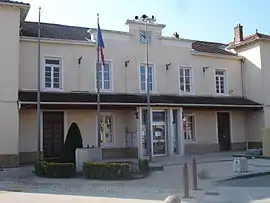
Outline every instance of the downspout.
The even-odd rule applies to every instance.
[[[246,89],[245,72],[244,68],[244,64],[245,58],[241,58],[243,59],[240,59],[241,69],[241,74],[242,90],[243,98],[245,99],[247,98]],[[245,130],[244,135],[245,133],[245,148],[247,151],[249,147],[248,144],[248,133],[247,135],[248,129],[248,121],[247,119],[249,115],[249,110],[247,111],[245,111],[244,116],[244,120]]]

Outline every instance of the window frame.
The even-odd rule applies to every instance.
[[[142,81],[141,74],[141,65],[144,65],[145,69],[147,69],[146,67],[146,63],[142,62],[140,62],[139,65],[139,87],[140,93],[147,93],[147,79],[145,82],[145,90],[142,90],[141,85]],[[152,90],[150,90],[150,93],[154,93],[156,90],[156,85],[155,87],[156,83],[155,70],[155,65],[152,63],[148,63],[148,65],[152,67]],[[146,75],[148,74],[147,72]]]
[[[139,32],[139,43],[142,44],[147,44],[147,40],[146,42],[145,38],[142,42],[141,39],[141,32],[145,32],[146,30],[144,29],[140,29]],[[152,34],[151,30],[147,30],[147,31],[148,35],[147,33],[148,40],[147,38],[148,41],[148,44],[151,44],[152,40]]]
[[[195,113],[187,112],[183,112],[182,115],[183,135],[183,139],[185,143],[195,143],[197,142],[196,131],[196,118]],[[193,118],[192,122],[193,121],[192,125],[193,133],[193,139],[189,140],[185,139],[185,134],[184,119],[185,115],[187,117],[191,117]]]
[[[109,74],[111,78],[110,85],[111,83],[111,85],[110,89],[106,89],[102,88],[104,87],[104,82],[101,78],[102,82],[102,87],[100,87],[100,92],[113,92],[114,90],[113,75],[113,64],[112,60],[105,60],[105,65],[106,63],[110,64],[109,67]],[[95,67],[95,75],[94,73],[95,81],[94,79],[95,83],[95,89],[97,93],[97,87],[98,89],[97,84],[97,60],[94,67]],[[102,79],[104,76],[104,71],[101,72],[103,72],[102,75]],[[100,65],[102,63],[101,59],[100,61]]]
[[[115,130],[116,122],[115,115],[113,113],[109,112],[101,112],[100,114],[100,118],[102,118],[104,116],[111,116],[112,118],[112,142],[108,143],[101,143],[101,147],[104,148],[111,148],[115,146]],[[97,143],[99,139],[98,138],[99,133],[98,132],[98,127],[96,129],[97,138],[96,136],[97,140]],[[95,126],[98,126],[98,121],[99,123],[98,118],[98,116],[96,116],[96,121],[97,125]]]
[[[42,91],[63,91],[63,84],[64,79],[63,68],[63,60],[61,56],[54,56],[47,55],[43,56],[43,66],[42,64],[43,70],[41,71],[42,77],[41,75],[42,80],[40,81],[42,82],[41,87]],[[46,87],[45,81],[46,75],[45,77],[46,71],[46,60],[59,60],[59,88],[50,87]],[[53,81],[51,77],[51,86],[53,85]],[[50,74],[53,74],[52,67],[51,65],[51,69],[52,73]]]
[[[223,68],[216,68],[218,69],[214,69],[214,87],[215,95],[224,96],[228,96],[228,79],[227,74],[228,70]],[[216,71],[221,71],[225,74],[223,75],[224,79],[224,93],[218,93],[217,90],[216,79],[217,75],[219,78],[220,76],[220,75],[218,76],[216,73]],[[219,81],[219,86],[220,86],[220,82]],[[219,88],[220,91],[220,87]]]
[[[179,91],[180,94],[194,94],[194,78],[193,69],[191,65],[179,65],[178,71]],[[181,82],[180,75],[181,69],[189,69],[190,71],[190,92],[182,91],[181,88]],[[183,88],[186,89],[186,88],[187,87]]]

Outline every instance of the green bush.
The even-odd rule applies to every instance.
[[[44,176],[45,174],[45,169],[48,163],[49,162],[43,161],[39,161],[35,163],[34,166],[34,173],[38,176]]]
[[[50,162],[40,161],[34,165],[34,171],[37,176],[53,178],[67,178],[72,177],[75,173],[75,167],[73,163],[54,163]]]
[[[64,145],[63,154],[63,158],[65,162],[70,162],[75,163],[75,150],[78,148],[82,148],[82,138],[81,133],[77,124],[73,122],[69,128]]]
[[[138,167],[140,172],[144,173],[149,171],[149,160],[147,159],[139,159],[138,162]]]
[[[132,174],[131,165],[127,163],[102,163],[88,162],[83,164],[83,173],[87,178],[92,179],[109,179],[113,180],[122,179],[127,179],[131,178]]]

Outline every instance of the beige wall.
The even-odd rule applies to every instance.
[[[36,115],[36,111],[34,110],[20,110],[19,115],[19,152],[33,152],[37,151],[37,134]]]
[[[261,103],[263,102],[262,85],[262,76],[263,76],[262,72],[261,51],[261,47],[259,43],[255,43],[247,47],[247,46],[240,49],[237,49],[237,52],[241,55],[245,57],[244,66],[244,70],[243,72],[245,77],[244,78],[246,93],[247,98],[252,99],[250,100],[256,101]]]
[[[0,75],[0,113],[0,155],[17,155],[18,153],[19,134],[18,133],[18,108],[17,104],[18,92],[18,85],[19,71],[18,67],[19,61],[19,32],[20,12],[19,8],[8,6],[0,6],[0,25],[1,29],[0,36],[0,67],[2,71]]]
[[[20,125],[19,128],[19,140],[11,139],[10,138],[10,131],[7,131],[5,139],[10,139],[10,141],[5,140],[6,142],[5,147],[11,151],[16,150],[11,147],[11,144],[16,144],[17,147],[19,142],[19,152],[32,152],[36,151],[37,147],[37,143],[36,116],[36,110],[21,110],[19,116],[19,121]],[[83,146],[88,146],[97,145],[97,139],[96,135],[97,131],[97,115],[95,111],[79,111],[71,110],[69,111],[64,111],[64,133],[65,139],[67,133],[70,126],[73,122],[77,123],[82,135],[83,141]],[[103,147],[125,147],[125,141],[126,129],[132,130],[136,131],[136,120],[134,114],[130,112],[126,111],[110,111],[101,113],[112,113],[114,120],[113,119],[114,137],[114,141],[113,145],[107,146]],[[11,122],[11,119],[8,119],[8,123],[2,123],[6,126],[15,126],[15,121]],[[8,110],[4,117],[9,118],[10,115],[7,116]],[[12,131],[17,132],[15,127]],[[42,138],[42,130],[41,131],[41,140]],[[0,153],[3,148],[0,148]],[[4,109],[8,107],[5,105]],[[130,115],[133,114],[133,116]],[[4,127],[1,128],[4,129]],[[42,145],[42,139],[41,142]]]
[[[247,133],[248,141],[253,142],[261,142],[262,140],[262,130],[264,127],[264,111],[255,111],[253,112],[249,112],[247,118]]]
[[[19,30],[20,16],[20,12],[19,8],[8,6],[0,6],[0,24],[1,28],[0,37],[0,67],[2,71],[2,74],[0,74],[0,93],[1,91],[0,97],[0,101],[17,101],[18,93],[19,63]]]
[[[184,110],[184,112],[194,113],[195,119],[195,131],[196,139],[195,143],[201,144],[205,144],[218,143],[218,138],[217,119],[216,115],[217,111],[211,110]],[[229,111],[231,119],[230,126],[231,124],[231,141],[232,143],[241,142],[245,142],[245,113],[242,111]]]
[[[196,95],[215,95],[215,84],[214,69],[227,69],[228,91],[231,91],[231,95],[238,96],[242,95],[241,76],[240,62],[236,59],[204,56],[195,56],[191,54],[191,41],[185,40],[176,40],[160,38],[160,30],[154,29],[152,34],[152,42],[149,47],[149,63],[154,63],[155,87],[155,93],[166,94],[179,94],[179,65],[191,66],[193,74],[192,78],[194,86],[193,88]],[[113,76],[113,86],[114,92],[140,93],[139,80],[139,63],[146,62],[145,53],[145,45],[139,44],[139,28],[134,27],[129,31],[132,33],[121,33],[103,32],[106,47],[104,52],[106,60],[110,60],[112,64]],[[63,62],[63,72],[64,76],[63,81],[65,91],[81,90],[95,92],[95,69],[96,51],[94,46],[48,43],[41,43],[41,56],[58,56],[62,58]],[[36,89],[37,85],[37,43],[21,40],[20,45],[20,89]],[[83,58],[80,68],[78,68],[78,59],[81,55]],[[211,67],[203,74],[202,69],[206,65]],[[124,66],[124,60],[131,60],[127,67]],[[164,69],[166,63],[171,63],[169,70]],[[42,57],[42,68],[44,62]]]
[[[19,130],[18,115],[17,103],[13,102],[0,102],[0,112],[1,118],[0,116],[1,121],[0,124],[0,155],[3,154],[17,154],[18,152],[19,135],[18,130]]]

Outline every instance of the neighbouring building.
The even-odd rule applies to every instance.
[[[40,145],[44,158],[48,159],[61,156],[64,142],[69,126],[75,121],[81,132],[84,146],[97,146],[97,123],[101,122],[101,138],[104,158],[141,158],[147,155],[145,138],[146,116],[146,74],[150,74],[152,156],[169,156],[230,150],[242,150],[261,146],[261,129],[270,126],[270,93],[267,89],[270,85],[270,58],[267,54],[270,50],[270,36],[259,33],[246,37],[243,36],[243,29],[241,25],[237,25],[234,30],[235,40],[227,44],[184,39],[177,34],[171,37],[162,36],[165,24],[153,23],[148,25],[148,33],[144,33],[144,23],[134,19],[125,21],[129,32],[102,30],[105,44],[105,68],[96,68],[96,44],[85,39],[91,37],[95,39],[96,29],[92,29],[92,37],[88,32],[88,28],[45,23],[41,23],[41,134]],[[37,148],[37,133],[36,116],[38,77],[38,59],[38,22],[27,22],[25,19],[30,8],[29,4],[6,0],[0,0],[0,67],[2,71],[0,79],[0,166],[17,166],[21,163],[29,163],[35,161]],[[101,120],[97,120],[97,104],[96,73],[100,74],[101,96]],[[140,34],[145,34],[149,43],[149,68],[146,69],[145,38]]]

